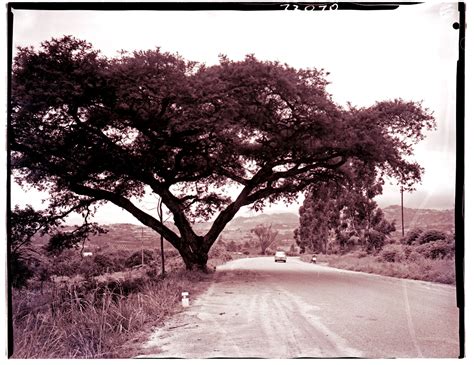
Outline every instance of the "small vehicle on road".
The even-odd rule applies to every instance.
[[[275,262],[279,262],[280,261],[286,263],[287,259],[286,253],[283,251],[276,251],[274,258]]]
[[[311,259],[311,263],[314,263],[315,265],[316,261],[316,255],[313,255]]]

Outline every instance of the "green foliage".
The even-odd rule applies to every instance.
[[[362,178],[367,187],[365,176],[388,175],[409,186],[420,180],[420,166],[406,158],[413,154],[413,145],[423,139],[426,131],[434,128],[434,118],[419,104],[398,99],[380,102],[368,108],[343,108],[335,104],[326,90],[326,71],[314,69],[295,69],[283,63],[257,60],[253,55],[236,62],[222,57],[220,64],[211,66],[200,65],[159,49],[122,54],[114,58],[103,57],[86,42],[68,36],[42,43],[40,49],[19,48],[13,63],[10,136],[11,163],[15,179],[22,185],[30,184],[51,194],[51,208],[82,213],[87,217],[100,202],[110,201],[158,232],[180,252],[189,269],[197,265],[204,269],[203,261],[217,237],[242,206],[249,205],[256,210],[279,200],[294,202],[300,192],[315,183],[326,181],[349,185]],[[150,190],[158,194],[173,216],[181,236],[131,203],[132,197],[141,197]],[[208,219],[217,215],[209,232],[202,237],[193,231],[191,223],[197,218]],[[73,237],[62,234],[53,239],[50,250],[74,246]],[[229,184],[239,185],[241,192],[235,201],[222,189]],[[366,197],[371,200],[380,188],[377,184],[366,189]],[[357,215],[367,208],[353,203]]]

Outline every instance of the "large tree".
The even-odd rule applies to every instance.
[[[352,161],[351,168],[353,172],[351,179],[343,185],[333,181],[321,181],[313,184],[306,194],[303,204],[300,208],[300,226],[295,232],[296,243],[304,250],[307,246],[314,252],[326,253],[331,235],[333,240],[337,240],[343,251],[356,241],[361,246],[370,251],[379,249],[386,241],[391,232],[395,231],[395,223],[386,221],[383,212],[372,198],[382,193],[383,180],[374,175],[374,170],[368,168],[359,162]]]
[[[272,226],[271,224],[267,226],[265,225],[259,225],[251,229],[251,233],[255,234],[257,237],[258,243],[260,247],[262,256],[265,255],[267,249],[271,247],[275,240],[278,235],[278,230],[272,230]]]
[[[111,202],[129,212],[141,222],[164,236],[180,253],[188,269],[196,268],[205,270],[209,250],[221,232],[242,206],[249,205],[256,209],[280,199],[290,202],[314,181],[348,181],[349,161],[362,161],[375,170],[409,184],[420,179],[420,166],[406,159],[412,152],[412,145],[423,138],[425,131],[434,127],[434,119],[420,104],[398,100],[380,102],[369,108],[343,108],[335,104],[326,90],[326,72],[314,69],[299,70],[277,62],[263,62],[250,55],[242,61],[231,61],[222,56],[219,65],[207,66],[187,61],[178,55],[163,52],[159,49],[122,54],[114,58],[103,57],[86,42],[69,36],[42,43],[41,49],[19,48],[13,66],[9,143],[13,173],[20,184],[48,191],[51,197],[50,204],[65,210]],[[152,192],[159,196],[172,214],[178,234],[133,203],[132,199]],[[192,228],[193,219],[216,217],[206,235],[197,235]],[[232,183],[240,192],[234,200],[224,189]]]

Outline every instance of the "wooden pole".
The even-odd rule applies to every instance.
[[[404,190],[402,186],[401,188],[401,214],[402,230],[402,237],[404,237],[404,214],[403,197],[403,192]]]
[[[163,235],[160,234],[160,238],[161,256],[161,276],[164,277],[165,275],[165,266],[164,247],[164,240]],[[163,224],[163,214],[162,205],[163,203],[161,197],[158,202],[158,213],[161,224]]]

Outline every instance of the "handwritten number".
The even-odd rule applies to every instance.
[[[337,10],[338,8],[338,3],[334,3],[329,6],[327,4],[325,5],[320,5],[318,6],[321,11],[330,10]],[[284,11],[289,10],[300,10],[299,5],[295,4],[291,4],[287,3],[288,4],[280,4],[280,6],[285,7]],[[315,6],[313,5],[308,5],[304,7],[305,12],[306,11],[311,11],[315,10]],[[291,5],[292,7],[293,5],[293,9],[289,9]]]

